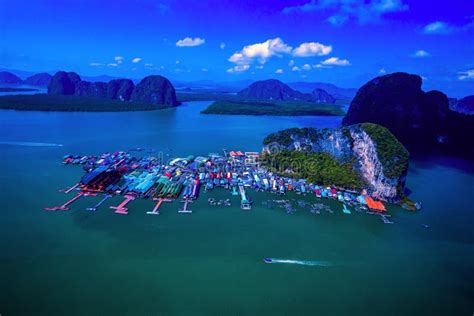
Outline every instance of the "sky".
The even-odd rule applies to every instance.
[[[244,0],[239,1],[217,0],[208,1],[122,0],[109,1],[68,0],[0,0],[0,67],[26,71],[49,71],[66,70],[89,76],[100,75],[134,78],[140,78],[150,74],[160,74],[177,81],[213,80],[217,81],[254,80],[273,78],[288,82],[297,81],[331,82],[343,87],[357,87],[379,75],[400,71],[418,74],[423,78],[424,89],[440,89],[453,97],[474,94],[474,1],[392,0],[305,0],[282,1]]]

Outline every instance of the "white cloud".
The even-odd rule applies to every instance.
[[[337,57],[331,57],[321,62],[322,65],[326,65],[343,66],[349,66],[351,65],[349,61],[346,59],[340,59]]]
[[[145,68],[152,68],[154,65],[151,63],[146,63],[144,64]]]
[[[180,64],[180,60],[176,60],[175,62],[176,64]]]
[[[226,70],[229,73],[234,73],[243,72],[249,69],[250,67],[250,65],[237,65],[233,67]]]
[[[90,63],[89,64],[89,65],[95,67],[104,66],[105,64],[97,62],[92,62]]]
[[[256,69],[263,69],[264,67],[264,66],[260,64],[260,65],[255,66]]]
[[[197,37],[196,38],[186,37],[186,38],[179,40],[176,42],[176,46],[181,47],[190,47],[197,46],[201,45],[205,43],[205,39],[204,39]]]
[[[204,72],[208,72],[208,69],[206,68],[202,68],[201,71]]]
[[[291,52],[292,48],[281,40],[281,38],[273,38],[275,39],[270,39],[264,42],[245,46],[242,50],[234,53],[228,60],[233,63],[241,65],[250,64],[254,59],[258,59],[259,62],[263,64],[272,56],[281,56],[281,54],[288,54]]]
[[[474,69],[471,69],[466,71],[460,72],[459,73],[458,80],[474,79]]]
[[[423,28],[423,32],[426,34],[448,34],[452,32],[453,28],[448,24],[444,22],[440,21],[436,21],[428,24]]]
[[[294,60],[290,60],[288,63],[288,66],[292,67],[293,65],[294,67],[295,61]]]
[[[381,68],[378,73],[378,74],[383,75],[387,73],[387,71],[383,68]]]
[[[358,22],[362,24],[379,22],[385,14],[404,11],[408,10],[408,5],[404,4],[402,0],[374,0],[370,1],[356,0],[311,0],[304,4],[295,6],[285,7],[282,12],[284,14],[305,14],[317,11],[320,11],[331,15],[325,20],[332,25],[341,25],[347,22],[350,17],[355,18]]]
[[[132,63],[138,63],[143,59],[141,58],[137,57],[132,59]]]
[[[310,64],[304,64],[302,67],[302,69],[307,70],[311,70],[311,68],[312,68]]]
[[[306,42],[308,43],[303,43],[293,50],[292,54],[295,56],[299,57],[318,56],[324,56],[329,54],[332,50],[332,46],[327,46],[320,43],[314,42]]]
[[[222,49],[225,49],[226,45],[224,42],[221,42],[219,46],[221,50]]]
[[[108,64],[107,65],[107,66],[112,67],[117,67],[118,65],[118,63],[110,63]]]
[[[418,50],[414,52],[411,56],[417,58],[421,58],[430,57],[431,55],[430,53],[424,50]]]
[[[120,56],[115,56],[114,59],[117,64],[122,64],[124,60],[124,57]]]
[[[274,72],[277,74],[283,74],[284,73],[283,69],[279,68],[281,69],[278,69]]]
[[[302,70],[297,66],[293,66],[291,70],[295,72],[298,71]]]

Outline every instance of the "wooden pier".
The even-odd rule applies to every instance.
[[[96,205],[92,207],[91,207],[85,209],[91,211],[96,211],[99,206],[105,202],[108,198],[112,197],[113,196],[109,194],[105,194],[103,199],[96,204]]]
[[[193,211],[188,209],[188,204],[193,202],[191,201],[193,200],[191,200],[187,198],[186,198],[182,201],[180,202],[184,203],[183,208],[179,209],[178,212],[179,213],[193,213],[191,212]]]
[[[49,211],[65,210],[69,210],[68,205],[70,205],[71,204],[82,196],[94,196],[97,194],[87,193],[89,192],[80,191],[82,192],[78,192],[76,196],[75,196],[71,199],[62,205],[60,206],[50,207],[44,208],[44,210]]]
[[[164,202],[170,202],[173,200],[161,198],[154,198],[153,200],[157,201],[156,205],[155,206],[152,211],[146,212],[146,214],[154,215],[158,215],[160,214],[159,211],[158,211],[163,201]]]
[[[111,209],[115,209],[115,213],[125,215],[129,214],[128,213],[128,208],[125,207],[127,204],[135,199],[135,196],[131,195],[132,194],[128,194],[124,196],[126,197],[125,198],[123,202],[117,206],[110,206]]]

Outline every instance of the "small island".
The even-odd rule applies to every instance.
[[[248,115],[264,115],[287,116],[318,115],[330,115],[341,116],[345,114],[340,105],[335,98],[322,89],[315,89],[311,94],[307,93],[303,93],[293,89],[281,81],[273,79],[253,82],[251,85],[234,95],[220,95],[221,98],[213,103],[200,113],[207,114]]]
[[[0,96],[0,109],[47,111],[88,111],[97,112],[157,110],[176,106],[180,103],[176,99],[175,89],[169,80],[161,76],[153,75],[145,77],[136,85],[130,79],[120,79],[112,80],[107,83],[103,82],[90,82],[81,80],[80,76],[73,72],[58,71],[49,81],[47,94],[23,95],[25,94]]]

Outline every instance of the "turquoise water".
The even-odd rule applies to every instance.
[[[300,208],[290,215],[280,208],[268,209],[261,203],[276,196],[248,191],[255,202],[252,212],[244,212],[239,209],[237,199],[224,190],[211,191],[189,206],[194,214],[178,214],[179,202],[163,204],[160,216],[145,215],[153,206],[151,201],[139,200],[131,202],[128,216],[115,215],[108,207],[120,203],[123,199],[115,196],[93,213],[84,210],[100,200],[102,196],[81,198],[66,212],[45,213],[43,207],[61,204],[71,197],[57,191],[75,183],[83,173],[80,167],[61,165],[60,160],[65,153],[93,154],[139,147],[161,149],[166,157],[222,151],[222,149],[259,150],[264,136],[279,129],[304,126],[336,127],[342,119],[335,117],[264,117],[199,115],[208,102],[191,102],[179,108],[154,112],[114,113],[51,113],[0,111],[1,206],[0,219],[0,315],[89,315],[108,314],[129,315],[290,314],[333,315],[471,315],[474,310],[474,236],[472,225],[474,218],[470,197],[474,187],[473,165],[463,161],[443,158],[416,160],[411,163],[407,184],[414,198],[424,202],[424,210],[415,214],[390,206],[394,225],[384,225],[378,218],[356,212],[346,216],[337,202],[328,202],[334,213],[313,214]],[[207,205],[207,197],[231,198],[233,206],[229,208]],[[265,256],[281,260],[276,264],[263,264]],[[287,199],[302,199],[290,194]]]

